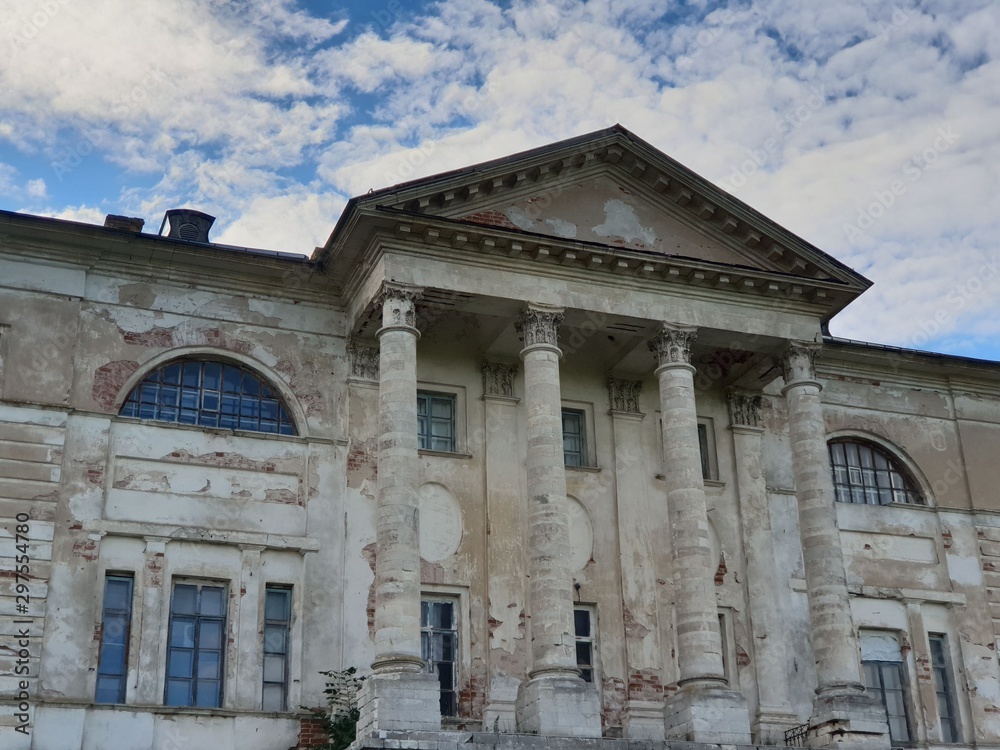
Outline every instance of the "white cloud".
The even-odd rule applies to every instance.
[[[45,180],[40,178],[29,180],[26,185],[26,191],[27,195],[33,198],[43,198],[47,197],[47,190]]]

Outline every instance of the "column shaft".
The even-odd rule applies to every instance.
[[[812,642],[818,677],[817,693],[859,693],[863,691],[857,644],[852,621],[842,548],[837,520],[832,474],[820,397],[821,385],[815,380],[813,365],[815,349],[792,346],[784,358],[786,383],[784,394],[786,398],[802,547],[812,634]]]
[[[416,372],[416,345],[419,333],[415,327],[414,292],[393,287],[383,293],[382,327],[379,331],[379,436],[376,504],[375,637],[375,668],[419,670],[422,666],[420,638],[420,564],[418,522],[418,435]]]

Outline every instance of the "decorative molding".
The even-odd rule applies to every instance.
[[[415,312],[415,302],[421,298],[423,290],[418,287],[385,281],[375,299],[375,304],[383,308],[383,326],[404,326],[415,327],[416,323]]]
[[[783,374],[786,386],[796,383],[816,383],[816,376],[815,361],[821,350],[821,345],[811,342],[792,341],[780,356],[779,361]]]
[[[533,305],[528,305],[522,313],[517,322],[515,327],[526,348],[537,345],[547,345],[558,348],[558,328],[563,320],[563,310],[559,308],[546,308]]]
[[[612,412],[640,413],[638,400],[642,387],[642,381],[610,378],[608,382],[608,387]]]
[[[682,364],[691,365],[691,347],[697,336],[697,329],[693,327],[677,326],[664,323],[660,333],[649,342],[649,349],[653,352],[659,366]]]
[[[508,398],[514,398],[513,384],[518,371],[518,366],[496,362],[484,361],[482,365],[483,393],[488,396],[498,396]]]
[[[375,381],[379,380],[380,370],[379,347],[362,345],[352,343],[348,348],[351,364],[351,377],[356,378]]]
[[[760,427],[760,411],[763,399],[761,395],[737,390],[730,390],[727,395],[727,401],[731,423],[733,426]]]

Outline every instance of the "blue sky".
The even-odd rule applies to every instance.
[[[108,212],[143,217],[154,232],[167,209],[186,205],[216,215],[215,241],[307,254],[326,239],[350,195],[496,157],[618,123],[875,281],[876,285],[833,322],[834,335],[1000,360],[1000,5],[992,0],[945,0],[866,2],[609,0],[493,3],[486,0],[336,2],[269,0],[217,3],[171,0],[139,4],[126,0],[0,0],[0,208],[99,223]]]

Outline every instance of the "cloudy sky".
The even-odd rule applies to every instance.
[[[1000,4],[990,0],[752,0],[607,0],[542,2],[245,0],[222,3],[191,0],[0,0],[0,208],[100,223],[107,212],[143,217],[155,232],[166,209],[189,205],[217,216],[214,241],[307,254],[327,238],[349,196],[621,123],[642,138],[875,281],[876,285],[833,323],[834,335],[1000,360]]]

